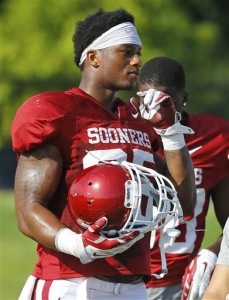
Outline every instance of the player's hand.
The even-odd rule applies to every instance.
[[[138,231],[133,232],[127,234],[122,237],[109,238],[104,235],[101,231],[107,224],[107,218],[103,217],[97,221],[92,225],[82,234],[82,238],[83,244],[87,257],[80,257],[82,263],[87,263],[96,259],[101,258],[110,257],[123,252],[130,248],[133,244],[145,236]]]
[[[139,108],[141,113],[142,117],[150,121],[150,122],[155,128],[160,129],[165,129],[175,124],[177,120],[176,119],[176,112],[174,104],[170,96],[160,91],[158,91],[154,89],[150,89],[146,91],[141,91],[137,92],[137,95],[141,97],[142,100]]]
[[[209,283],[213,270],[214,270],[217,258],[216,254],[211,251],[206,249],[202,249],[194,259],[190,263],[186,268],[183,276],[182,283],[183,292],[182,296],[182,300],[197,300],[201,299]]]
[[[145,236],[138,231],[133,232],[117,237],[111,238],[107,237],[102,233],[102,229],[106,226],[107,222],[107,217],[103,217],[98,220],[92,225],[87,228],[84,232],[79,234],[66,227],[61,229],[57,234],[55,238],[55,245],[57,250],[64,253],[72,255],[80,259],[81,263],[85,264],[90,262],[96,259],[101,258],[110,257],[123,252],[130,248],[133,244]]]
[[[142,117],[147,120],[151,123],[158,134],[163,135],[172,135],[176,133],[193,133],[193,131],[189,128],[180,124],[179,122],[181,118],[180,113],[176,112],[175,106],[171,97],[165,93],[161,92],[154,89],[150,89],[146,91],[141,91],[137,92],[137,95],[140,96],[140,103],[136,98],[132,98],[131,102],[134,107],[140,111]]]

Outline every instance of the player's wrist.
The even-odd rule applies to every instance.
[[[166,136],[161,136],[161,140],[162,140],[164,150],[170,151],[171,150],[178,150],[182,148],[186,145],[183,134],[179,133],[177,133],[172,135]]]
[[[85,264],[91,262],[92,260],[87,254],[86,250],[84,246],[82,238],[82,234],[78,234],[68,228],[62,228],[57,234],[55,238],[55,245],[57,250],[64,253],[72,255],[80,259],[81,263]]]

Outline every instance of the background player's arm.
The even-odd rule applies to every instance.
[[[196,198],[196,193],[194,175],[192,162],[186,146],[178,150],[164,151],[165,161],[166,159],[167,169],[165,175],[173,182],[176,189],[178,193],[178,197],[181,203],[184,214],[192,212],[195,204]]]
[[[15,203],[18,226],[21,232],[27,236],[52,249],[55,249],[55,236],[59,230],[65,227],[53,213],[49,210],[47,208],[49,201],[54,194],[59,183],[62,171],[62,159],[58,149],[56,147],[49,145],[42,145],[40,148],[20,155],[15,178]]]
[[[185,143],[183,135],[185,133],[193,133],[192,129],[182,125],[178,121],[178,116],[173,102],[170,96],[154,89],[149,89],[149,90],[137,93],[140,97],[140,101],[134,98],[131,99],[132,105],[141,112],[141,116],[149,121],[149,122],[160,136],[163,144],[165,158],[167,166],[162,174],[168,177],[173,183],[178,193],[179,198],[184,214],[188,214],[193,212],[196,202],[196,192],[194,171],[192,161]]]
[[[155,162],[157,167],[157,171],[162,174],[169,178],[173,183],[178,193],[178,197],[181,203],[183,211],[185,214],[193,210],[195,204],[196,198],[196,192],[194,178],[192,162],[186,146],[181,149],[177,150],[164,151],[165,161],[160,155],[155,154]]]
[[[216,265],[215,271],[213,273],[209,286],[208,286],[206,291],[203,296],[202,300],[207,300],[222,299],[226,299],[226,296],[229,292],[228,281],[229,283],[229,268],[228,266],[220,265]]]

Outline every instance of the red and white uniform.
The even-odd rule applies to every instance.
[[[156,169],[151,145],[157,139],[154,131],[148,124],[134,109],[131,104],[118,100],[116,104],[117,114],[107,109],[89,95],[77,87],[65,92],[48,92],[35,95],[25,102],[17,111],[11,130],[14,151],[19,154],[36,148],[43,143],[49,143],[58,147],[63,159],[63,176],[55,194],[49,203],[49,209],[67,226],[76,232],[80,233],[80,228],[73,222],[66,205],[67,190],[76,175],[83,169],[95,164],[100,160],[116,160],[120,162],[125,160]],[[115,276],[136,274],[150,276],[150,260],[149,241],[150,235],[148,234],[124,253],[105,259],[98,259],[86,265],[82,264],[78,258],[49,249],[39,244],[37,250],[39,258],[32,275],[38,278],[49,280],[58,279],[97,276]]]
[[[196,230],[205,229],[205,219],[208,209],[211,190],[229,173],[229,122],[217,116],[206,114],[200,114],[190,115],[186,113],[184,115],[187,120],[186,125],[194,130],[195,134],[189,135],[185,135],[185,139],[194,165],[196,185],[197,189],[197,201],[193,215],[186,215],[185,218]],[[195,231],[191,226],[184,224],[179,224],[177,227],[181,232],[180,236],[176,239],[173,247],[169,246],[169,240],[165,233],[165,248],[168,270],[168,274],[163,278],[159,280],[151,276],[151,281],[147,282],[147,287],[161,287],[181,283],[185,268],[197,253],[200,248],[204,235],[204,231]],[[161,269],[161,262],[158,244],[159,232],[152,232],[151,241],[151,273],[159,273]],[[161,156],[164,153],[160,151]]]

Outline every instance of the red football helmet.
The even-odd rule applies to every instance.
[[[131,176],[126,169],[119,165],[115,165],[107,163],[102,163],[90,167],[82,171],[74,180],[70,187],[68,197],[68,204],[70,213],[75,221],[79,224],[84,225],[93,223],[103,216],[108,217],[108,223],[106,227],[107,230],[114,229],[119,230],[126,221],[130,213],[130,209],[124,206],[124,201],[126,192],[125,189],[125,183],[131,180]]]
[[[77,224],[84,228],[93,223],[103,216],[107,216],[108,222],[103,232],[110,235],[126,233],[134,230],[138,230],[145,232],[159,228],[163,226],[173,217],[178,215],[178,211],[179,203],[176,192],[171,182],[165,177],[150,169],[134,164],[126,162],[119,163],[115,162],[104,162],[87,168],[77,175],[70,187],[68,194],[68,205],[71,216]]]

